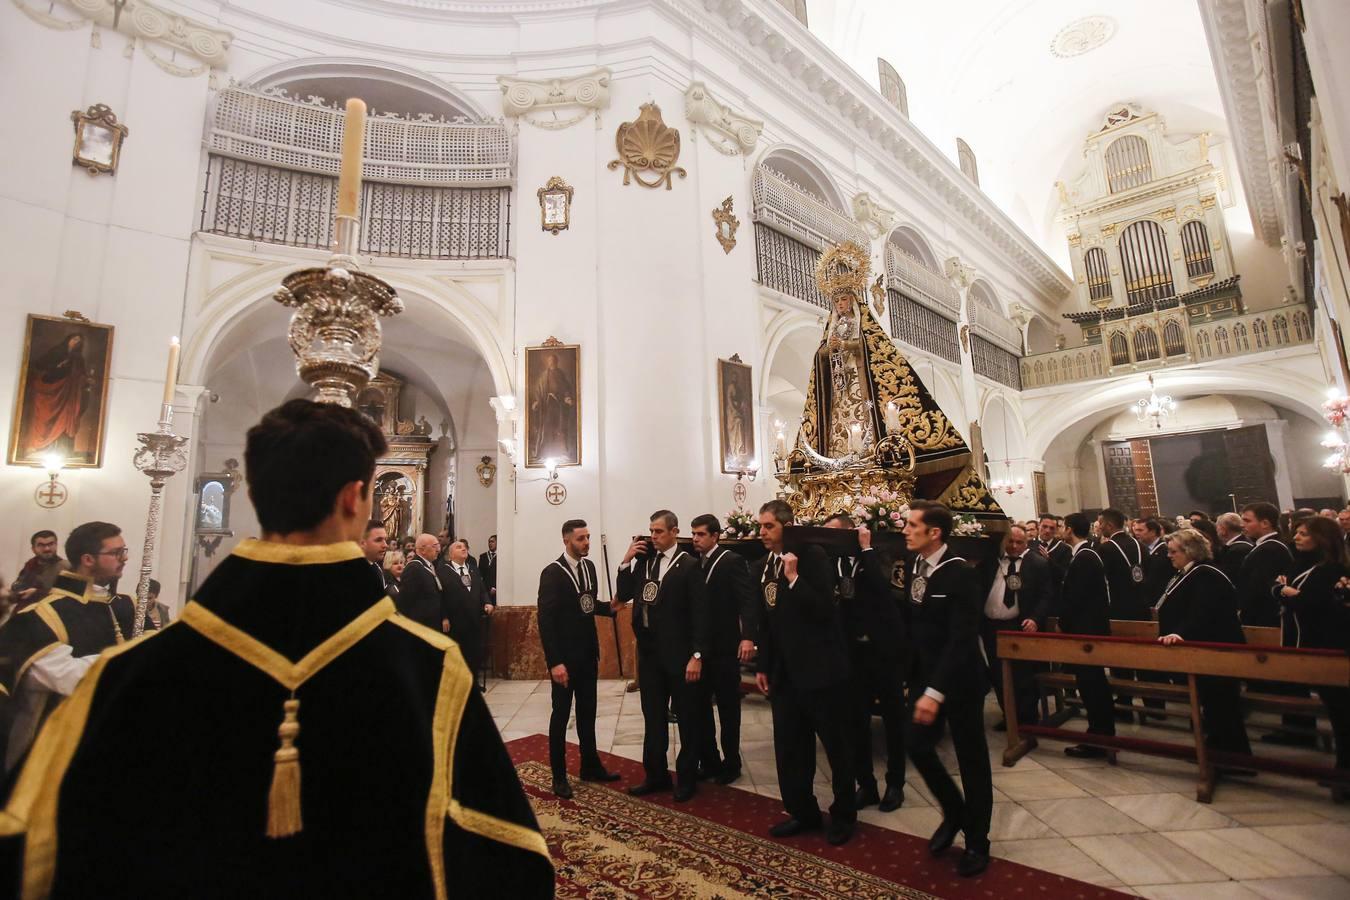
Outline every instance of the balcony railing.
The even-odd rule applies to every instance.
[[[378,182],[466,186],[508,186],[512,177],[510,134],[502,123],[434,120],[429,115],[411,119],[375,113],[368,119],[363,148],[363,175]],[[220,91],[213,106],[205,147],[214,155],[233,157],[317,174],[338,175],[345,111],[325,105],[323,98],[293,99],[278,90],[233,86]]]
[[[887,276],[891,286],[902,291],[942,315],[955,321],[959,316],[960,299],[959,294],[946,277],[930,269],[921,262],[888,242],[886,253]]]
[[[1016,390],[1021,390],[1023,385],[1019,365],[1019,356],[975,333],[971,338],[972,365],[975,373],[989,378]]]
[[[1187,323],[1183,310],[1176,310],[1169,319],[1156,315],[1124,318],[1117,324],[1106,325],[1102,343],[1024,357],[1021,362],[1021,376],[1024,389],[1066,384],[1129,373],[1268,351],[1279,348],[1309,344],[1313,341],[1312,318],[1305,303],[1291,305],[1224,319]]]
[[[972,301],[967,304],[970,324],[976,333],[996,344],[1015,356],[1020,357],[1023,349],[1021,329],[999,312]]]
[[[896,288],[893,281],[892,286],[887,292],[893,337],[898,341],[953,363],[960,363],[956,321],[941,315]]]
[[[752,189],[753,219],[818,251],[824,250],[827,246],[849,240],[864,248],[871,244],[864,229],[851,219],[772,169],[760,165],[755,172]]]
[[[366,181],[362,184],[360,254],[427,259],[505,258],[509,256],[511,193],[510,187],[457,187],[399,184]],[[337,188],[336,177],[213,155],[209,159],[200,224],[200,230],[229,237],[326,250],[332,245]]]
[[[829,309],[828,301],[818,288],[815,277],[815,269],[821,255],[820,251],[759,222],[754,222],[758,282],[762,285],[824,309]]]

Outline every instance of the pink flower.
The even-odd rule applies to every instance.
[[[900,521],[902,517],[899,512],[892,512],[890,515],[891,520],[896,522]]]

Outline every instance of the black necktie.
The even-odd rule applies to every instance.
[[[1004,602],[1005,608],[1011,609],[1017,604],[1017,590],[1005,590]],[[1009,569],[1005,578],[1005,587],[1007,581],[1017,574],[1019,559],[1015,557],[1010,559]]]

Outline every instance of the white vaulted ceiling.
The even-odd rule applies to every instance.
[[[963,138],[976,153],[982,189],[1062,266],[1068,257],[1062,228],[1055,223],[1059,197],[1054,184],[1080,172],[1084,137],[1098,129],[1107,109],[1126,100],[1163,115],[1172,134],[1208,131],[1217,145],[1226,142],[1228,129],[1196,0],[1131,0],[1113,3],[1074,0],[810,0],[810,29],[875,86],[878,55],[894,65],[907,87],[911,121],[955,161],[957,136]]]

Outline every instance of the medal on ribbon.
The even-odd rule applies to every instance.
[[[659,583],[655,581],[649,581],[644,584],[642,591],[641,598],[644,603],[653,604],[657,597],[659,590]]]
[[[579,598],[579,602],[581,610],[584,614],[592,614],[595,608],[595,601],[593,595],[589,593],[583,593]]]
[[[472,582],[471,575],[467,574],[463,574],[460,579],[462,583],[466,589],[471,588]]]
[[[1136,565],[1131,568],[1131,577],[1134,583],[1138,584],[1143,582],[1145,579],[1145,573],[1141,565]]]
[[[765,584],[763,593],[766,606],[771,609],[776,606],[778,591],[778,585],[776,581],[772,581]]]
[[[853,577],[849,576],[841,576],[838,583],[838,587],[837,591],[840,598],[847,600],[853,599],[855,595],[855,583]]]
[[[1021,590],[1023,586],[1022,575],[1014,573],[1009,575],[1005,579],[1005,585],[1008,591],[1013,592],[1017,592]]]
[[[927,584],[927,578],[921,575],[916,575],[910,585],[910,597],[911,601],[917,604],[922,604],[926,592]]]

